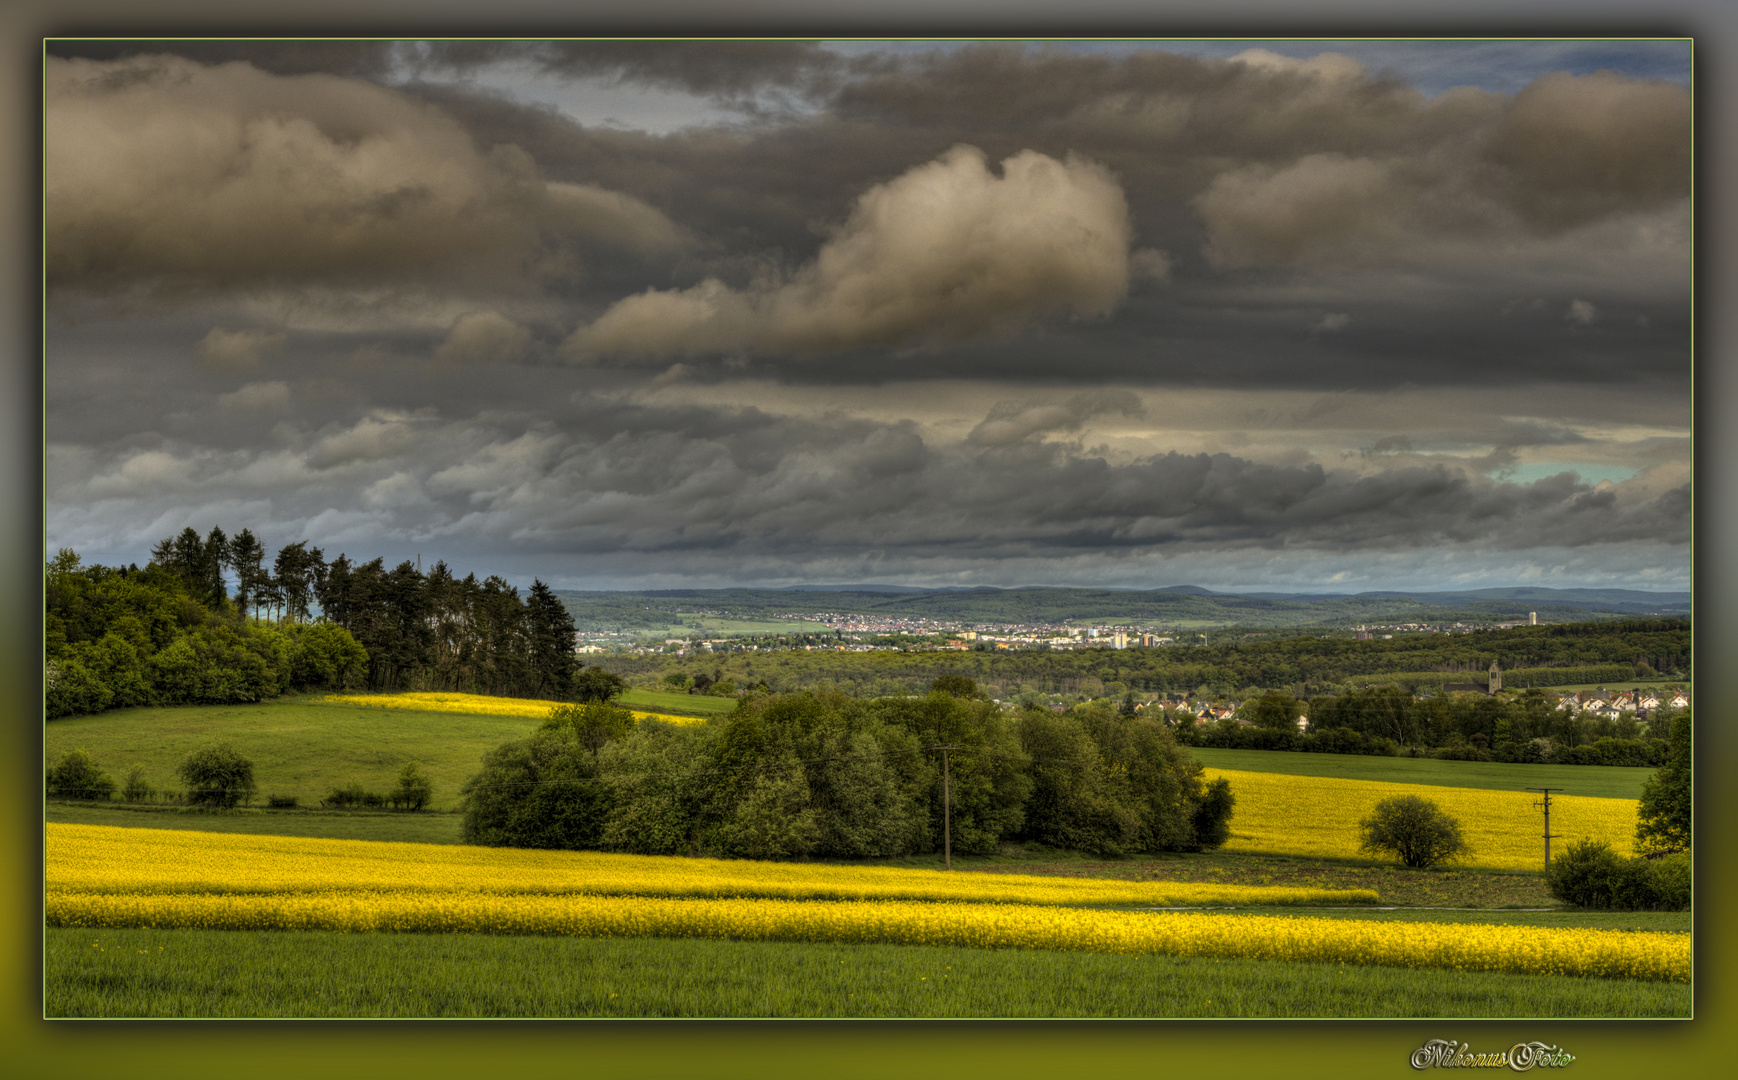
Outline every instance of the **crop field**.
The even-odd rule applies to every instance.
[[[394,694],[329,695],[321,700],[366,708],[395,709],[480,716],[517,717],[540,720],[547,717],[557,702],[540,699],[527,699],[458,693],[432,692],[410,692]],[[630,709],[637,719],[652,718],[681,725],[703,722],[697,717],[672,715]]]
[[[1563,789],[1566,795],[1639,800],[1643,784],[1655,771],[1650,768],[1532,764],[1439,760],[1435,759],[1190,747],[1191,754],[1206,767],[1233,771],[1338,778],[1406,784],[1487,789],[1517,792],[1529,787],[1546,786]]]
[[[1461,866],[1510,871],[1539,870],[1543,864],[1543,817],[1532,805],[1539,795],[1529,792],[1386,783],[1359,780],[1206,769],[1208,777],[1228,779],[1237,800],[1226,850],[1338,858],[1359,858],[1359,824],[1382,798],[1413,794],[1432,801],[1458,820],[1470,851]],[[1620,851],[1628,851],[1633,843],[1637,801],[1553,795],[1551,827],[1560,845],[1583,839],[1605,840]]]
[[[604,938],[439,934],[49,928],[45,935],[45,1011],[48,1016],[119,1017],[999,1017],[1687,1017],[1691,988],[1684,983],[1095,953],[872,944],[751,942],[710,939]]]
[[[1633,794],[1649,770],[1576,769],[1403,759],[1199,750],[1210,774],[1229,777],[1237,800],[1230,844],[1218,851],[1105,861],[1013,845],[1000,856],[958,858],[950,875],[926,855],[877,866],[662,858],[460,846],[457,814],[255,810],[203,813],[163,806],[49,803],[46,982],[52,1015],[893,1016],[1673,1016],[1689,1013],[1688,913],[1585,913],[1555,909],[1537,873],[1543,827],[1525,785],[1573,786],[1613,797],[1553,796],[1553,833],[1599,836],[1626,850],[1635,825]],[[406,760],[436,780],[436,805],[449,810],[485,750],[529,733],[551,703],[464,695],[360,697],[366,704],[299,698],[254,706],[126,710],[47,724],[48,759],[79,745],[117,777],[138,762],[157,785],[173,785],[173,765],[198,744],[224,738],[254,758],[260,791],[314,795],[348,781],[386,789]],[[1419,793],[1462,819],[1474,857],[1423,873],[1357,851],[1357,822],[1379,797]],[[670,702],[733,707],[733,700],[639,691],[624,704],[645,715]],[[551,958],[561,970],[526,970],[533,957]]]
[[[353,841],[50,824],[47,831],[48,886],[51,894],[154,896],[213,895],[290,896],[356,893],[378,896],[395,893],[439,897],[469,894],[543,898],[621,896],[676,898],[960,902],[1054,906],[1374,904],[1378,898],[1372,891],[982,874],[942,874],[935,871],[780,862],[698,859],[577,852]]]
[[[1209,902],[1212,889],[1181,889],[1175,883],[1135,883],[962,875],[585,855],[54,826],[48,831],[46,912],[49,926],[90,929],[298,930],[679,938],[1022,949],[1442,969],[1455,971],[1686,982],[1690,974],[1690,941],[1686,935],[1473,924],[1403,923],[1274,916],[1107,910],[1068,904]],[[1217,895],[1256,904],[1323,902],[1298,890],[1235,888]]]

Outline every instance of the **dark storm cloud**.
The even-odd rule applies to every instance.
[[[738,100],[770,87],[818,94],[833,84],[839,72],[880,67],[872,57],[853,63],[813,42],[758,42],[696,41],[674,49],[667,43],[644,41],[570,41],[566,42],[430,43],[412,53],[411,66],[432,72],[443,68],[461,71],[501,62],[525,65],[546,74],[585,79],[607,79]]]
[[[95,527],[94,507],[134,523],[216,514],[225,506],[267,504],[273,533],[314,535],[323,527],[382,543],[449,538],[473,544],[488,535],[512,549],[659,560],[694,553],[847,558],[872,548],[913,562],[969,551],[977,558],[1056,557],[1110,550],[1149,555],[1233,549],[1339,552],[1466,546],[1494,549],[1688,542],[1688,488],[1588,487],[1567,473],[1524,485],[1503,484],[1442,465],[1357,474],[1320,467],[1263,464],[1228,454],[1160,454],[1118,462],[1072,442],[1045,441],[1036,427],[1024,438],[931,444],[909,423],[783,419],[753,410],[659,409],[602,401],[583,404],[564,422],[496,412],[463,418],[380,410],[315,429],[282,428],[261,446],[227,451],[179,439],[148,447],[53,448],[51,531],[71,536]],[[281,390],[264,383],[234,407],[269,410],[280,405]]]
[[[45,70],[47,116],[45,211],[46,272],[51,286],[119,290],[144,284],[200,291],[283,283],[361,286],[447,276],[486,290],[489,283],[562,272],[559,244],[582,240],[621,253],[646,255],[676,249],[684,242],[680,230],[663,215],[630,195],[589,185],[546,181],[529,155],[510,145],[476,143],[457,123],[410,97],[360,81],[319,74],[277,76],[240,63],[209,67],[172,57],[144,56],[108,64],[50,59]]]
[[[325,74],[373,79],[383,78],[395,69],[394,57],[402,48],[390,42],[344,41],[145,41],[50,41],[44,50],[51,57],[109,61],[149,55],[176,55],[203,64],[246,63],[265,71],[280,75]]]
[[[929,53],[841,57],[804,43],[589,43],[399,47],[399,71],[421,71],[424,82],[402,86],[138,57],[105,65],[50,62],[50,281],[116,289],[144,280],[378,283],[405,289],[456,276],[474,290],[526,287],[567,304],[570,329],[644,295],[756,309],[658,347],[625,346],[649,355],[840,350],[867,343],[970,342],[960,328],[1005,335],[1008,318],[927,316],[901,331],[829,332],[786,346],[750,297],[814,264],[871,193],[967,144],[993,162],[1028,155],[1099,163],[1123,193],[1136,269],[1145,271],[1128,306],[1079,339],[1091,353],[1079,366],[1153,378],[1285,378],[1273,362],[1313,332],[1321,366],[1300,378],[1435,380],[1443,361],[1536,378],[1564,367],[1687,370],[1687,349],[1663,358],[1686,320],[1689,93],[1678,85],[1608,74],[1547,76],[1512,97],[1465,88],[1431,97],[1340,56],[1298,60],[1255,49],[1233,59],[1186,58],[1156,49],[1116,57],[990,44]],[[802,84],[815,94],[813,111],[731,129],[691,129],[660,136],[592,128],[464,84],[426,81],[507,60],[566,75],[729,94]],[[1528,298],[1626,313],[1616,323],[1555,325],[1521,357],[1499,354],[1515,330],[1494,313]],[[958,375],[980,360],[968,349],[888,364]],[[782,366],[782,378],[839,378],[844,364],[820,373]],[[377,74],[388,61],[350,58],[343,69]],[[94,154],[116,131],[140,133]]]

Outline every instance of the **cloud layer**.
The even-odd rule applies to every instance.
[[[1376,586],[1591,582],[1681,587],[1688,579],[1691,97],[1681,84],[1611,72],[1544,74],[1511,93],[1458,85],[1429,94],[1344,55],[1289,56],[1260,46],[1212,59],[1148,47],[874,44],[408,43],[57,45],[45,68],[50,542],[137,560],[162,534],[214,524],[378,554],[431,551],[573,583],[846,580],[1172,584],[1190,567],[1208,584],[1309,584],[1309,575],[1348,575]],[[677,120],[650,131],[574,118],[564,102],[645,93]]]

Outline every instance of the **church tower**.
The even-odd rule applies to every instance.
[[[1502,672],[1497,662],[1493,660],[1493,662],[1489,670],[1489,693],[1494,695],[1502,689]]]

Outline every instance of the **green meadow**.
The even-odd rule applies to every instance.
[[[1676,1017],[1690,1014],[1690,987],[1682,984],[1270,962],[891,945],[786,944],[711,940],[612,939],[305,932],[49,929],[45,941],[45,1013],[51,1017],[1215,1017]]]

